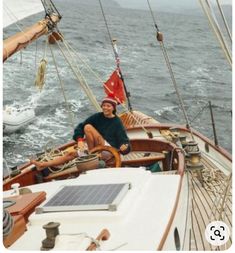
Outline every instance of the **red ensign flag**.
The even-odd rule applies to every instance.
[[[104,89],[106,94],[108,95],[112,94],[119,104],[125,102],[126,98],[123,82],[120,76],[119,71],[117,68],[112,74],[108,80],[104,83]]]

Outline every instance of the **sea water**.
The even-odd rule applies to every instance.
[[[10,168],[22,163],[42,150],[62,144],[71,140],[74,126],[96,111],[89,102],[89,101],[77,82],[72,72],[63,59],[60,51],[54,44],[52,47],[60,76],[63,82],[62,88],[55,69],[49,48],[45,46],[45,37],[29,46],[22,53],[18,53],[6,61],[3,66],[3,105],[29,105],[36,109],[36,120],[21,131],[3,137],[3,157]],[[205,18],[200,11],[182,14],[155,11],[155,16],[158,26],[164,37],[164,44],[168,53],[176,81],[192,126],[213,140],[213,134],[208,102],[211,101],[214,114],[215,125],[219,144],[230,152],[232,151],[232,122],[231,118],[232,98],[232,75],[231,70]],[[133,109],[142,111],[162,122],[185,124],[184,118],[160,47],[155,37],[156,31],[149,11],[122,8],[116,4],[108,3],[104,8],[111,36],[116,38],[120,56],[121,68],[127,88],[131,95],[130,99]],[[116,67],[113,52],[98,1],[65,1],[59,0],[55,2],[63,18],[58,26],[66,41],[77,53],[76,58],[90,87],[99,102],[103,99],[104,94],[101,82],[94,77],[81,63],[80,56],[104,82]],[[34,85],[35,76],[40,60],[44,58],[47,60],[46,81],[41,93]],[[27,26],[43,17],[42,13],[22,21],[22,25]],[[13,24],[9,29],[4,30],[3,36],[7,37],[19,29]],[[73,116],[67,111],[68,105]],[[65,102],[63,93],[65,94],[67,102]]]

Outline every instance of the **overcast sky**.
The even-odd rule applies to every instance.
[[[158,8],[162,10],[168,10],[170,11],[172,9],[176,10],[179,9],[189,9],[198,8],[200,5],[199,0],[149,0],[149,2],[152,8]],[[147,0],[114,0],[119,3],[122,7],[135,8],[147,9],[148,5],[147,4]],[[232,0],[220,0],[218,1],[222,4],[232,4]],[[216,1],[214,0],[210,1],[216,3]]]

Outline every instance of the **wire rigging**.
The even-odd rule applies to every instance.
[[[128,107],[129,111],[132,111],[132,108],[130,100],[130,94],[127,90],[122,72],[120,68],[120,61],[119,56],[117,51],[117,47],[115,41],[114,39],[113,41],[111,34],[107,21],[102,4],[101,0],[99,0],[100,7],[101,9],[105,24],[109,38],[113,51],[115,58],[117,67],[119,71],[121,78],[122,79],[125,92],[128,104]]]
[[[206,16],[208,18],[209,24],[210,25],[218,40],[226,58],[231,68],[232,66],[232,57],[229,49],[222,33],[219,25],[216,19],[216,17],[211,6],[209,1],[207,0],[204,1],[200,0],[199,1]]]
[[[153,13],[149,0],[147,0],[147,1],[150,11],[157,33],[156,37],[160,44],[164,58],[168,68],[172,82],[176,92],[177,96],[179,100],[182,111],[186,122],[186,127],[190,130],[192,139],[194,139],[191,129],[189,121],[182,98],[178,89],[178,88],[171,65],[169,57],[163,41],[163,36],[159,29],[155,20],[156,20]]]

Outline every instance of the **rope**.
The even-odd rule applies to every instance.
[[[221,6],[220,2],[218,1],[220,0],[216,0],[218,7],[220,13],[225,27],[226,29],[226,31],[230,40],[231,44],[232,42],[232,36],[230,31],[226,20],[222,9]]]
[[[231,183],[232,173],[230,173],[226,180],[225,184],[224,189],[221,190],[221,183],[224,182],[224,173],[219,169],[211,166],[205,165],[204,169],[202,170],[203,174],[203,179],[206,185],[206,191],[208,192],[212,192],[216,197],[214,201],[213,200],[213,205],[211,209],[211,215],[210,219],[213,220],[213,219],[220,220],[222,219],[222,214],[224,213],[226,204],[230,195],[231,198],[231,194],[229,192],[231,188]],[[215,187],[220,187],[220,189],[219,190]],[[218,160],[213,159],[216,161]]]
[[[100,241],[89,235],[85,232],[80,232],[82,233],[61,233],[60,235],[76,236],[80,235],[84,237],[85,238],[91,239],[90,240],[92,244],[93,242],[96,246],[97,247],[96,250],[101,251],[101,246],[102,245],[99,243],[103,241]],[[125,242],[113,248],[106,250],[109,251],[114,251],[120,249],[122,247],[127,245],[129,243]]]
[[[43,59],[41,60],[39,65],[35,80],[35,86],[41,91],[45,83],[45,77],[47,62],[45,58],[46,58],[47,45],[47,41],[45,45],[45,46]]]
[[[116,56],[116,52],[113,42],[110,31],[108,25],[105,15],[102,4],[101,0],[99,0],[100,7],[101,9],[105,24],[108,34],[108,35],[110,42],[111,45],[113,50],[114,55]]]
[[[117,49],[117,46],[114,39],[112,39],[108,24],[106,18],[102,4],[101,0],[99,0],[100,7],[101,9],[105,24],[108,34],[109,39],[112,47],[116,62],[117,67],[119,70],[123,84],[127,100],[128,104],[128,108],[131,112],[132,110],[132,108],[129,97],[130,97],[130,93],[127,90],[125,83],[120,67],[120,60]]]
[[[71,53],[67,47],[66,47],[68,51],[70,57],[67,56],[62,48],[58,42],[57,40],[56,42],[59,47],[59,48],[65,59],[69,65],[72,71],[79,82],[81,86],[87,95],[90,101],[96,109],[97,111],[101,111],[101,110],[100,106],[91,90],[87,84],[87,83],[83,75],[82,75],[80,70],[77,64],[76,65],[76,70],[72,64],[72,61],[73,57],[71,54]],[[63,44],[66,46],[64,43]],[[80,77],[79,75],[80,73]]]
[[[5,237],[9,235],[12,231],[14,223],[14,221],[8,210],[4,209],[3,210],[3,237]]]
[[[62,156],[64,156],[65,153],[64,152],[57,149],[51,149],[53,150],[47,151],[42,155],[37,158],[38,161],[42,162],[46,162],[52,160],[57,157]],[[67,168],[68,168],[73,165],[72,160],[67,163],[64,164],[60,166],[57,166],[56,169],[54,169],[50,167],[48,167],[51,173],[57,173],[62,171]]]
[[[82,63],[84,64],[88,71],[89,70],[91,72],[102,85],[104,87],[111,92],[109,88],[105,85],[105,83],[98,74],[94,71],[92,69],[80,56],[76,51],[75,53],[75,51],[66,40],[64,40],[64,44],[68,51],[69,49],[74,53],[75,57],[72,58],[74,58],[77,65],[78,65],[76,61],[76,58],[79,58]],[[120,104],[122,105],[124,109],[128,109],[127,108],[124,104]],[[116,96],[115,98],[117,99]]]
[[[59,81],[63,96],[65,101],[66,107],[68,114],[71,124],[72,128],[76,127],[75,126],[74,120],[74,116],[71,110],[70,109],[67,98],[65,92],[64,87],[64,83],[61,78],[59,73],[55,58],[53,51],[51,46],[49,44],[49,46],[53,60],[55,68],[57,73],[57,78],[58,76]]]
[[[87,68],[88,69],[93,73],[96,78],[101,82],[104,87],[106,87],[103,81],[102,80],[91,68],[75,51],[65,39],[61,32],[60,33],[61,38],[63,38],[62,42],[65,47],[68,51],[70,55],[70,59],[73,59],[75,62],[76,66],[82,77],[80,77],[77,75],[75,76],[79,78],[78,79],[82,87],[85,91],[88,97],[94,106],[97,102],[98,103],[89,88],[87,82],[83,83],[84,80],[85,82],[85,78],[81,73],[81,72],[78,67],[78,64],[75,57],[71,54],[71,51],[84,63]],[[130,113],[130,114],[133,119],[139,124],[147,135],[151,138],[152,138],[152,133],[147,130],[143,125],[140,120],[140,119],[137,118],[131,110]],[[58,42],[56,41],[58,46],[62,53],[65,58],[73,71],[75,74],[75,71],[73,67],[72,66],[71,62],[68,61],[68,56],[67,58],[62,48]],[[128,108],[124,105],[126,104],[121,104],[121,105],[124,109],[124,110],[128,111]],[[100,105],[98,105],[99,109],[100,112]],[[94,101],[93,102],[93,97],[96,100]],[[83,78],[83,81],[80,79]],[[94,107],[97,108],[97,106]],[[91,92],[91,96],[90,94]]]
[[[224,53],[226,58],[232,68],[232,58],[222,34],[221,33],[220,28],[217,21],[215,16],[210,5],[209,1],[205,0],[206,1],[199,0],[200,3],[204,12],[208,19],[209,23],[209,24],[214,32],[219,42]]]
[[[202,107],[196,115],[195,117],[194,115],[194,118],[189,122],[192,123],[196,118],[200,118],[202,116],[202,112],[206,109],[208,108],[208,104],[207,104],[203,107]],[[200,114],[200,117],[197,116],[199,116]]]
[[[69,168],[76,166],[81,163],[87,162],[94,158],[97,155],[92,154],[88,154],[88,155],[80,157],[77,157],[72,160],[65,163],[61,165],[58,165],[54,167],[47,167],[51,173],[57,173]],[[63,156],[66,154],[66,150],[61,150],[54,148],[52,149],[48,149],[42,154],[37,157],[37,161],[43,162],[47,162],[53,160],[53,159],[58,157]],[[78,150],[77,147],[76,150]]]
[[[204,170],[203,178],[206,183],[207,187],[207,191],[209,191],[213,192],[214,196],[216,196],[215,200],[213,201],[213,205],[211,209],[211,214],[210,219],[212,220],[216,219],[217,220],[221,220],[222,218],[223,212],[224,214],[226,204],[230,195],[231,198],[231,194],[229,194],[229,191],[231,187],[231,172],[227,180],[224,190],[219,190],[221,191],[216,190],[216,186],[221,186],[221,182],[219,180],[219,176],[223,173],[219,170],[213,171],[212,167],[210,170],[209,168],[206,170]]]
[[[36,76],[35,81],[35,86],[41,91],[44,85],[45,81],[45,76],[47,61],[44,59],[43,58],[40,62]]]
[[[41,0],[43,6],[46,14],[50,19],[50,16],[52,13],[56,13],[60,19],[62,17],[54,4],[51,0]]]
[[[169,71],[172,82],[176,92],[177,96],[179,100],[180,104],[184,117],[186,121],[186,127],[190,130],[191,134],[191,137],[194,141],[194,139],[191,128],[189,122],[188,116],[187,116],[184,104],[181,96],[179,92],[178,88],[174,75],[169,58],[167,51],[164,45],[162,33],[160,33],[159,29],[156,23],[153,12],[150,5],[149,0],[147,0],[147,1],[150,11],[155,27],[157,31],[157,35],[156,36],[158,41],[159,41],[162,51],[166,63]]]
[[[228,198],[228,193],[231,187],[232,181],[232,172],[231,172],[228,178],[226,187],[225,187],[224,191],[221,196],[223,196],[221,200],[222,200],[221,206],[221,210],[219,214],[219,219],[217,220],[221,220],[222,216],[223,211],[224,213],[226,202],[227,204]]]
[[[19,31],[23,32],[23,31],[19,25],[17,24],[21,22],[18,21],[20,21],[14,13],[14,11],[13,13],[9,7],[8,7],[6,2],[4,2],[3,6],[4,10],[4,14],[5,12],[12,21],[13,19],[13,22],[15,25],[19,30]]]
[[[35,70],[37,69],[37,53],[38,53],[38,41],[36,40],[36,43],[35,43]],[[20,51],[21,52],[21,51]],[[36,72],[36,71],[35,71]]]

